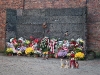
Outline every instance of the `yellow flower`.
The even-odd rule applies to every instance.
[[[44,51],[46,52],[43,52],[43,54],[48,54],[48,51]]]
[[[84,42],[81,38],[80,42],[84,43]]]
[[[13,49],[11,48],[7,48],[6,52],[9,53],[9,52],[13,52]]]
[[[27,54],[34,53],[34,51],[32,47],[28,47],[27,49],[26,47],[25,54],[26,54],[29,55]]]
[[[84,53],[80,52],[79,52],[75,54],[75,58],[82,59],[85,57]]]

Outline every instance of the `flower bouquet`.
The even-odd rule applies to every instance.
[[[40,44],[40,48],[42,49],[42,52],[49,51],[50,49],[49,45],[48,47],[48,42],[44,39],[43,39]]]
[[[6,50],[6,54],[10,56],[12,56],[13,52],[13,49],[11,48],[7,48]]]
[[[71,54],[72,53],[67,53],[67,58],[69,59]]]
[[[82,52],[82,48],[77,47],[75,48],[74,49],[75,53]]]
[[[33,55],[34,51],[32,47],[27,47],[25,51],[25,53],[28,57],[29,56]]]
[[[20,52],[19,50],[17,53],[18,56],[21,56],[22,54],[21,50]]]
[[[34,57],[39,57],[41,55],[41,51],[37,50],[34,50]]]
[[[85,56],[86,55],[82,52],[79,52],[75,54],[75,58],[78,60],[84,60]]]

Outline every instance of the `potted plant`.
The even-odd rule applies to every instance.
[[[33,48],[31,47],[27,47],[25,51],[25,54],[28,56],[32,56],[34,52]]]
[[[75,58],[78,60],[84,60],[85,56],[86,55],[82,52],[78,52],[75,54]]]
[[[8,48],[6,49],[6,53],[8,56],[12,56],[13,52],[13,49],[12,48]]]

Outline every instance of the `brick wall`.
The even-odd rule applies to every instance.
[[[87,6],[88,9],[86,10],[88,10],[87,15],[87,31],[88,29],[87,35],[87,39],[88,49],[93,49],[91,50],[99,51],[100,47],[100,38],[99,40],[100,34],[99,36],[100,32],[99,33],[100,29],[100,21],[99,23],[100,19],[100,1],[98,0],[0,0],[0,34],[1,32],[0,37],[0,44],[1,42],[0,50],[4,49],[5,45],[5,35],[6,19],[6,10],[7,8],[16,9],[29,9],[40,8],[38,9],[42,8],[40,9],[47,8],[75,8],[80,7]]]
[[[73,8],[78,7],[83,7],[85,4],[86,0],[25,0],[25,9],[29,9],[38,8],[66,8],[75,7]]]
[[[98,50],[100,53],[100,0],[88,0],[87,7],[88,7],[87,20],[87,28],[88,32],[87,39],[88,49],[93,50],[97,52]]]
[[[3,9],[1,9],[0,12],[0,42],[1,46],[0,44],[0,49],[3,49],[5,46],[5,27],[6,17],[6,13],[5,15],[6,11]]]
[[[3,51],[5,48],[5,42],[6,32],[5,28],[6,30],[6,9],[10,8],[13,9],[22,9],[23,5],[23,0],[0,0],[0,45],[1,43],[0,47],[0,51]]]

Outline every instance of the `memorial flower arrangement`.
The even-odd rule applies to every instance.
[[[37,50],[34,50],[34,57],[38,57],[41,56],[41,51]]]
[[[46,37],[42,39],[40,45],[40,47],[44,53],[44,51],[49,51],[50,49],[50,47],[48,45],[48,40],[46,38]]]
[[[86,55],[82,52],[79,52],[75,54],[75,58],[78,60],[83,60],[85,56]]]
[[[20,52],[19,50],[17,53],[18,56],[21,56],[22,54],[21,50]]]
[[[76,40],[79,45],[80,43],[80,46],[83,46],[85,42],[82,38],[79,38]]]
[[[82,52],[82,48],[78,47],[74,49],[75,53],[80,52]]]
[[[67,53],[67,56],[70,57],[71,53]]]
[[[34,50],[34,54],[41,54],[41,51],[37,50]]]
[[[71,55],[70,51],[75,51],[74,52],[75,56],[76,59],[81,60],[85,58],[84,47],[84,45],[85,41],[83,39],[79,38],[77,40],[71,39],[71,42],[69,42],[68,46],[65,41],[66,40],[57,39],[59,40],[52,38],[53,39],[49,39],[49,37],[45,37],[41,39],[35,38],[30,39],[32,40],[28,39],[29,40],[22,38],[24,37],[19,37],[21,38],[11,38],[9,43],[6,44],[8,45],[6,50],[7,51],[5,51],[7,55],[9,54],[13,54],[14,56],[14,50],[13,48],[14,48],[15,48],[16,52],[15,53],[17,53],[17,55],[25,55],[29,56],[34,55],[40,55],[41,56],[44,51],[44,53],[49,52],[47,53],[49,57],[54,56],[54,53],[56,55],[60,48],[61,48],[65,45],[67,45],[68,48],[70,48],[72,49],[68,49],[70,50],[68,51],[66,56],[69,58],[71,57]],[[17,50],[18,46],[22,46],[23,44],[25,47],[24,51],[21,51]],[[37,49],[33,48],[34,43],[37,43],[37,48],[35,48]],[[11,48],[13,45],[14,47],[12,48]],[[21,48],[22,50],[22,47]]]
[[[13,49],[11,48],[7,48],[6,50],[6,54],[9,55],[9,54],[13,54]]]
[[[34,51],[32,47],[27,47],[25,51],[25,54],[31,56],[29,55],[33,55]]]
[[[25,38],[25,44],[28,44],[26,45],[30,44],[30,40],[26,40]]]

